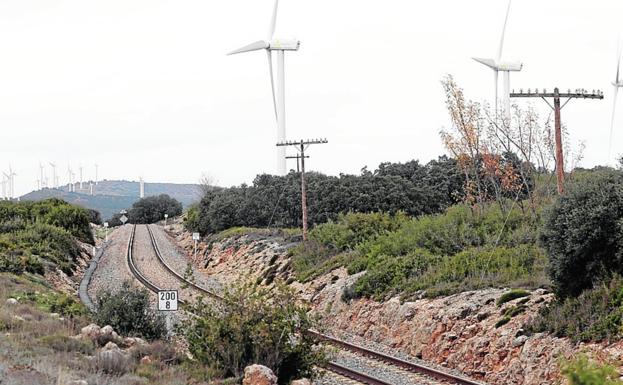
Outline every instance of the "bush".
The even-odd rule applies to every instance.
[[[604,340],[616,340],[620,338],[623,325],[623,281],[620,277],[616,277],[609,282],[601,284],[584,292],[576,298],[569,298],[551,303],[541,309],[537,317],[526,325],[526,329],[532,332],[549,332],[558,337],[567,337],[577,342],[599,341]]]
[[[139,224],[148,224],[157,222],[164,219],[164,215],[167,214],[171,218],[182,214],[182,205],[180,202],[166,194],[160,194],[162,195],[143,198],[133,204],[132,208],[128,212],[128,219],[130,223]]]
[[[561,366],[561,371],[563,375],[565,375],[569,382],[569,385],[622,385],[623,381],[620,380],[618,371],[613,367],[609,365],[600,365],[589,361],[585,355],[581,355],[572,361],[562,361]]]
[[[314,338],[301,332],[313,327],[314,323],[308,314],[306,308],[298,305],[295,294],[281,285],[274,291],[248,284],[235,287],[227,292],[223,305],[214,306],[199,300],[191,309],[198,317],[190,317],[182,323],[180,330],[185,336],[189,345],[189,350],[198,361],[210,366],[223,377],[233,376],[240,379],[246,366],[256,363],[261,363],[271,368],[278,377],[280,384],[288,384],[292,378],[313,377],[313,367],[324,363],[324,351],[314,346]]]
[[[594,172],[571,185],[566,194],[558,199],[546,215],[540,240],[550,258],[550,275],[556,289],[556,293],[561,297],[577,296],[584,290],[592,287],[594,283],[610,276],[614,273],[623,274],[623,237],[623,173],[611,171]]]
[[[93,243],[93,239],[90,229],[87,211],[79,207],[70,205],[58,199],[51,199],[37,202],[18,202],[0,201],[0,271],[6,271],[15,273],[30,272],[43,274],[45,262],[52,262],[70,276],[80,254],[80,250],[74,237],[84,242]]]
[[[42,343],[57,351],[66,352],[78,352],[83,354],[88,355],[92,354],[94,350],[94,346],[92,342],[74,338],[68,336],[57,334],[53,334],[41,338]]]
[[[100,295],[97,299],[98,311],[95,316],[95,321],[101,325],[109,325],[120,334],[126,336],[136,336],[151,340],[160,339],[166,335],[166,331],[165,318],[154,310],[149,298],[149,293],[145,290],[132,287],[131,282],[125,281],[119,290],[114,292],[108,291]]]

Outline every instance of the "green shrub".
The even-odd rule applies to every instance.
[[[603,171],[593,173],[572,184],[565,195],[559,198],[547,212],[540,239],[550,259],[550,275],[559,296],[563,297],[576,296],[599,280],[609,277],[614,273],[623,274],[623,265],[621,261],[623,254],[623,172]]]
[[[531,294],[527,291],[522,289],[513,289],[503,294],[496,302],[498,306],[499,306],[507,302],[520,298],[529,296]]]
[[[154,310],[153,306],[150,301],[149,294],[146,290],[133,287],[130,282],[126,281],[122,285],[120,289],[116,291],[107,291],[101,294],[97,299],[98,310],[95,316],[95,321],[101,325],[109,325],[120,334],[126,336],[136,336],[151,340],[160,339],[166,335],[166,331],[165,318]]]
[[[615,340],[620,338],[623,325],[623,280],[619,277],[615,277],[609,282],[598,285],[591,289],[585,291],[576,298],[567,298],[563,300],[553,302],[542,308],[536,318],[532,320],[526,325],[526,329],[532,332],[549,332],[558,337],[568,337],[574,341],[590,341]]]
[[[29,272],[42,274],[44,270],[44,266],[47,262],[51,262],[69,275],[71,275],[80,252],[74,237],[84,242],[92,244],[93,240],[89,224],[89,214],[87,210],[66,203],[56,198],[37,202],[14,202],[4,201],[0,202],[0,271],[6,271],[16,273]]]
[[[495,328],[498,328],[510,322],[511,318],[510,316],[504,316],[504,317],[497,321],[495,325]]]
[[[224,305],[207,304],[200,300],[191,308],[196,317],[190,317],[183,322],[179,330],[184,334],[189,345],[189,350],[198,361],[211,367],[222,377],[232,376],[240,379],[246,366],[256,363],[261,363],[272,369],[278,377],[280,384],[287,384],[291,379],[314,376],[313,367],[324,363],[324,351],[314,346],[314,338],[300,331],[314,327],[314,323],[307,312],[307,308],[297,304],[296,294],[281,285],[273,291],[254,285],[247,284],[233,288],[226,293]]]
[[[622,385],[623,381],[620,380],[618,371],[613,367],[609,365],[601,365],[596,363],[590,362],[585,355],[580,355],[580,356],[570,361],[563,360],[561,363],[561,372],[566,377],[569,382],[569,385]]]

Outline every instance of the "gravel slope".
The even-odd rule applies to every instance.
[[[109,236],[110,243],[99,260],[98,265],[94,272],[88,290],[88,294],[94,302],[99,292],[107,290],[117,290],[125,280],[134,280],[127,266],[126,259],[127,244],[132,228],[131,224],[116,228]]]

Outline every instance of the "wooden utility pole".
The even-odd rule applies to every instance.
[[[301,172],[300,171],[300,162],[301,156],[302,155],[298,154],[295,156],[286,156],[286,159],[297,159],[297,173]],[[305,156],[305,158],[309,158],[309,156]]]
[[[301,182],[302,226],[303,241],[307,241],[308,225],[308,215],[306,191],[305,168],[305,159],[310,157],[305,155],[305,151],[311,144],[324,144],[329,142],[325,139],[315,139],[311,140],[289,141],[277,143],[277,146],[294,146],[299,153],[297,156],[297,168],[298,166],[298,159],[301,159]]]
[[[561,110],[572,98],[587,99],[603,99],[603,92],[594,90],[590,93],[585,90],[576,90],[574,93],[569,90],[565,93],[560,93],[558,88],[555,88],[553,93],[549,93],[545,90],[539,92],[536,88],[533,93],[529,88],[525,93],[522,88],[517,94],[514,90],[510,94],[510,98],[535,97],[543,99],[554,111],[555,121],[556,170],[557,178],[557,187],[559,195],[564,195],[564,161],[562,137],[561,126]],[[553,98],[553,107],[547,99],[548,98]],[[561,98],[567,98],[567,99],[561,106]]]

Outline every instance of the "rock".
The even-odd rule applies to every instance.
[[[137,346],[143,346],[147,344],[148,343],[144,340],[140,338],[136,337],[127,337],[123,339],[123,345],[129,348]]]
[[[521,336],[515,338],[512,343],[512,347],[517,347],[521,346],[528,340],[528,336],[523,335],[519,335]]]
[[[118,345],[111,341],[109,341],[103,348],[103,350],[107,351],[108,350],[120,350],[120,348],[118,346]]]
[[[272,370],[265,366],[261,365],[254,364],[249,366],[244,369],[244,376],[242,384],[245,385],[277,385],[277,378],[272,371]]]
[[[151,364],[153,361],[153,359],[148,355],[143,357],[140,360],[140,364]]]
[[[113,330],[112,326],[108,325],[107,325],[100,329],[100,331],[98,341],[100,345],[106,344],[107,342],[114,341],[119,341],[119,337],[117,333]]]
[[[49,313],[50,317],[55,318],[59,318],[60,314],[59,316],[59,313],[50,313],[50,315]]]
[[[13,315],[13,319],[20,322],[25,322],[25,319],[23,317],[15,315],[14,317]]]
[[[89,324],[81,329],[80,336],[87,338],[88,338],[94,341],[98,339],[100,334],[100,328],[98,325],[94,324]]]
[[[74,380],[69,382],[65,383],[68,385],[88,385],[88,382],[84,380]]]
[[[13,298],[9,298],[6,300],[6,304],[9,305],[16,305],[20,302],[17,299]]]
[[[310,380],[306,378],[301,378],[303,379],[299,379],[292,381],[290,385],[312,385],[312,384]]]

